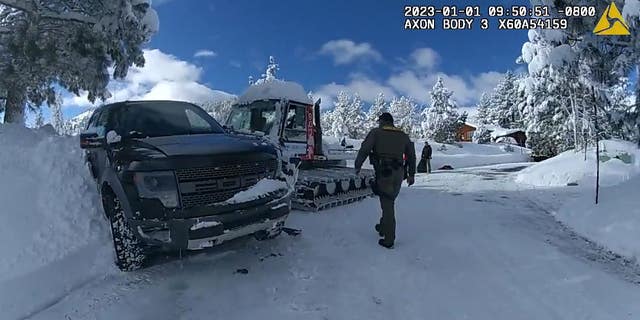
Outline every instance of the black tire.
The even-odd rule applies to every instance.
[[[143,268],[147,257],[143,247],[128,224],[120,202],[118,198],[114,196],[106,199],[111,204],[105,206],[105,210],[111,210],[107,214],[109,217],[110,226],[115,254],[115,265],[122,271],[134,271]]]

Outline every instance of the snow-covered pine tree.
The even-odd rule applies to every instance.
[[[389,113],[391,113],[394,119],[395,126],[401,129],[411,137],[413,138],[417,138],[420,131],[418,127],[418,119],[417,106],[412,99],[404,96],[392,99],[389,105]]]
[[[34,124],[35,128],[39,128],[43,126],[44,124],[44,118],[41,107],[36,109],[38,110],[35,110],[35,115]]]
[[[371,106],[366,114],[365,123],[366,132],[367,132],[374,128],[378,126],[377,122],[379,115],[383,113],[388,111],[387,108],[387,104],[385,100],[385,97],[383,93],[379,93]]]
[[[363,110],[363,104],[360,96],[356,93],[353,97],[347,109],[347,117],[346,121],[347,131],[348,132],[347,137],[354,139],[359,139],[364,138],[367,133],[364,128],[365,122],[365,114]]]
[[[234,99],[230,99],[219,101],[208,102],[200,103],[196,103],[201,107],[215,119],[221,124],[225,123],[227,119],[231,112],[232,106],[237,102],[236,98],[232,98]]]
[[[51,105],[56,97],[56,88],[61,87],[77,95],[84,91],[88,92],[88,98],[92,103],[97,99],[107,99],[110,95],[107,89],[110,69],[114,78],[119,79],[126,77],[130,65],[143,66],[144,62],[142,47],[158,29],[158,18],[156,12],[151,8],[148,0],[123,0],[119,1],[87,0],[79,2],[75,0],[41,1],[25,1],[1,0],[0,5],[0,44],[0,88],[7,91],[4,122],[24,124],[25,105],[29,104],[38,108],[45,102]]]
[[[424,111],[425,119],[422,124],[423,134],[423,138],[433,140],[440,143],[451,143],[455,142],[457,133],[466,120],[466,112],[462,116],[458,113],[456,104],[451,99],[453,92],[445,87],[443,79],[439,77],[430,94],[431,100],[431,105]]]
[[[65,134],[65,123],[61,107],[61,101],[56,101],[55,103],[48,105],[51,110],[51,124],[58,134]]]
[[[486,144],[491,143],[491,131],[484,125],[480,125],[474,132],[472,137],[472,141],[475,143],[480,144]]]
[[[518,83],[518,77],[511,71],[507,71],[504,78],[497,85],[491,98],[489,110],[490,122],[495,125],[505,128],[514,128],[522,126],[522,117],[520,112],[518,109]]]
[[[483,92],[480,100],[477,106],[477,110],[476,120],[479,125],[486,125],[491,124],[491,97],[487,92]]]
[[[349,107],[351,103],[351,98],[349,94],[344,91],[338,92],[338,94],[334,103],[334,109],[330,113],[328,117],[328,129],[327,134],[331,136],[340,138],[347,137],[349,133],[348,123]]]

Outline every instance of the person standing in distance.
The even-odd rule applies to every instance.
[[[379,245],[390,249],[394,246],[396,225],[395,216],[395,200],[398,195],[405,176],[405,165],[402,155],[406,156],[407,182],[409,186],[413,185],[416,168],[416,158],[414,146],[408,135],[394,125],[394,121],[391,113],[382,113],[378,119],[379,126],[368,133],[359,150],[355,163],[355,171],[358,175],[364,162],[368,156],[375,169],[375,182],[373,186],[374,192],[379,196],[382,212],[382,216],[379,223],[375,225],[375,229],[383,239],[378,240]]]

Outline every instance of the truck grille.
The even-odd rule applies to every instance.
[[[194,168],[182,169],[176,170],[176,176],[178,180],[183,208],[187,208],[210,205],[230,199],[238,192],[245,190],[256,184],[261,179],[274,176],[277,165],[276,160],[267,160],[265,161],[257,161],[235,164],[227,164],[214,167]]]

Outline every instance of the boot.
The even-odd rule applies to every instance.
[[[394,244],[395,243],[388,243],[384,241],[386,240],[382,239],[379,239],[378,243],[379,245],[388,249],[389,249],[393,248]]]
[[[375,231],[377,231],[380,237],[384,237],[384,235],[381,230],[381,226],[380,224],[376,224],[375,227]]]

